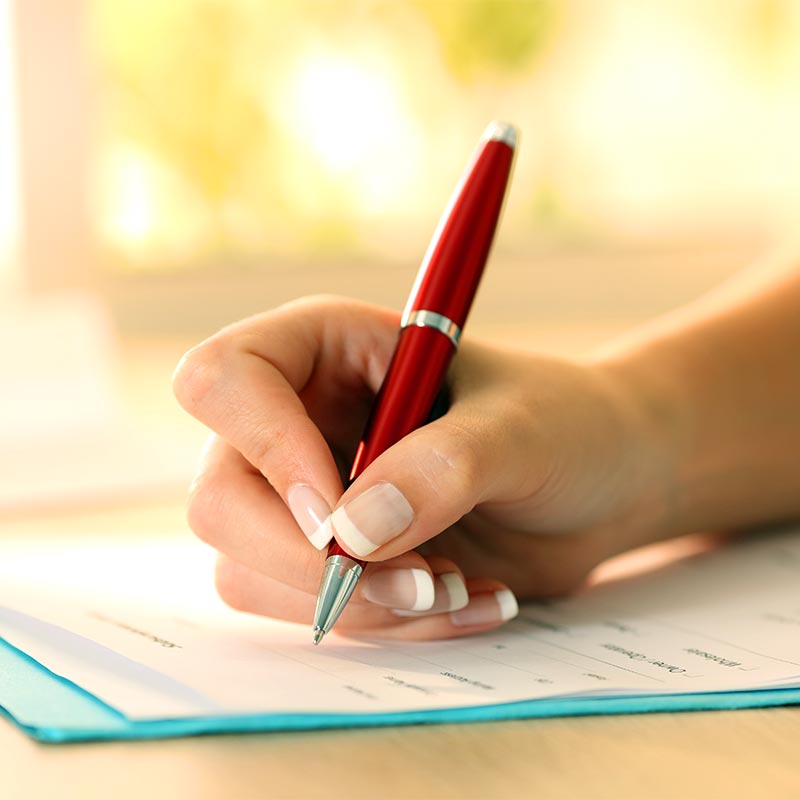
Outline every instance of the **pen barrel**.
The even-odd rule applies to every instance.
[[[439,392],[445,380],[449,364],[455,352],[455,348],[449,338],[438,330],[426,327],[406,327],[401,330],[397,346],[378,394],[352,466],[350,480],[354,480],[382,453],[401,439],[427,422]]]
[[[357,451],[350,474],[350,482],[354,481],[377,457],[430,419],[471,306],[489,253],[503,204],[516,146],[516,133],[512,126],[493,122],[487,130],[441,220],[423,261],[403,314],[399,339]],[[351,557],[334,538],[328,548],[328,565],[337,557],[347,557],[362,568],[367,563]],[[322,589],[321,594],[326,602],[329,591]]]
[[[495,234],[502,209],[513,163],[514,150],[502,141],[488,141],[483,144],[470,164],[439,225],[424,259],[404,313],[404,320],[416,310],[425,309],[436,312],[452,320],[459,328],[463,328],[477,290]]]
[[[448,368],[456,348],[446,334],[432,328],[412,326],[401,328],[398,342],[374,404],[351,469],[350,482],[356,479],[376,458],[401,439],[428,421],[446,377]],[[354,557],[342,548],[336,540],[331,540],[327,555]],[[365,562],[354,559],[364,567]]]

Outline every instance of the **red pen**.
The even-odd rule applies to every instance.
[[[494,121],[488,127],[441,220],[423,261],[402,317],[398,341],[352,465],[350,482],[356,479],[374,459],[405,436],[428,421],[455,351],[489,254],[510,176],[517,137],[515,127]],[[334,541],[330,545],[320,587],[314,619],[313,642],[317,645],[333,626],[353,593],[365,565]]]

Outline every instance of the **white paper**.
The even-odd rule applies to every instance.
[[[109,545],[94,541],[75,549],[68,544],[11,549],[0,558],[0,636],[134,719],[265,712],[304,713],[388,712],[481,705],[558,696],[622,696],[744,690],[800,685],[800,532],[759,535],[713,553],[695,556],[656,572],[605,585],[560,602],[524,606],[518,618],[494,633],[434,643],[363,642],[330,635],[319,648],[311,646],[309,629],[231,612],[212,594],[210,551],[191,539]]]

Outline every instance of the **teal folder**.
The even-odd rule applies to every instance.
[[[0,639],[0,711],[34,739],[50,743],[118,739],[162,738],[203,734],[301,730],[331,728],[464,722],[565,716],[726,709],[791,705],[800,703],[800,688],[735,692],[624,697],[576,697],[414,712],[363,714],[256,714],[149,720],[131,720],[76,684],[54,673],[4,640]]]

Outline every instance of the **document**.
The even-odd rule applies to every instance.
[[[535,704],[595,701],[593,709],[616,700],[639,701],[679,697],[752,693],[751,702],[798,702],[800,691],[800,530],[756,534],[712,552],[694,555],[657,570],[603,584],[561,601],[523,605],[518,617],[494,633],[436,642],[406,643],[327,637],[320,647],[311,646],[310,629],[238,613],[224,606],[212,593],[212,552],[191,538],[107,544],[100,541],[18,548],[0,558],[0,636],[19,658],[24,653],[32,667],[90,696],[134,726],[170,720],[204,720],[204,730],[214,730],[213,720],[290,720],[293,716],[392,720],[392,715],[416,714],[418,719],[458,718],[443,712],[524,704],[536,716]],[[7,705],[7,690],[0,686],[0,706]]]

